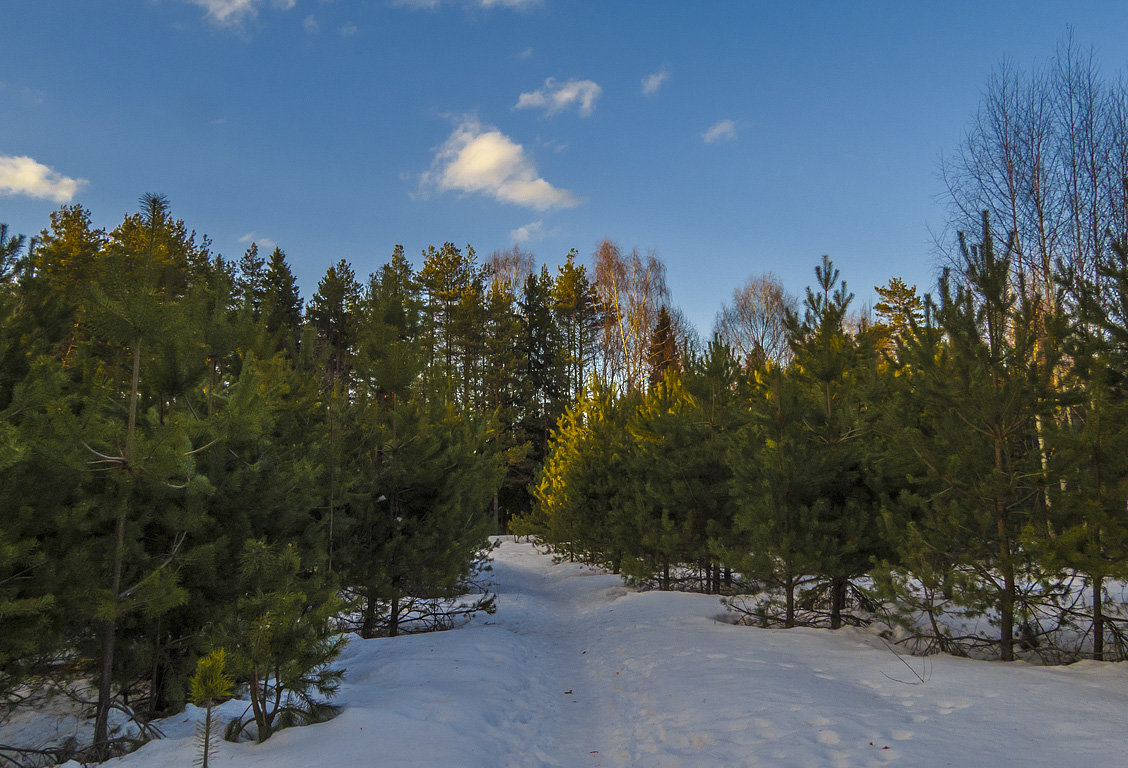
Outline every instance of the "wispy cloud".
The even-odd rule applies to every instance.
[[[596,101],[602,93],[602,88],[592,80],[570,80],[560,84],[553,78],[548,78],[541,89],[521,94],[513,109],[543,108],[547,116],[575,105],[579,106],[579,114],[586,117],[592,114]]]
[[[349,21],[338,29],[338,33],[343,37],[355,37],[358,33],[358,29],[357,25]]]
[[[517,10],[523,10],[540,4],[543,0],[392,0],[392,5],[417,10],[430,10],[435,9],[444,4],[460,4],[467,7],[489,9],[499,7]]]
[[[310,13],[302,22],[302,29],[308,34],[314,34],[319,31],[320,27],[314,16]]]
[[[706,143],[735,140],[737,137],[736,125],[734,121],[730,119],[725,119],[714,124],[701,134],[702,139]]]
[[[260,6],[266,4],[267,0],[183,0],[189,3],[203,8],[208,19],[214,24],[224,27],[239,27],[245,21],[256,16]],[[296,0],[269,0],[269,4],[276,9],[284,11],[291,10],[296,4]]]
[[[542,211],[554,208],[574,207],[580,202],[570,191],[555,187],[540,176],[534,163],[526,154],[523,147],[494,127],[483,125],[476,117],[466,117],[461,120],[447,140],[437,150],[430,170],[422,174],[420,189],[483,194],[498,200]]]
[[[237,242],[242,243],[253,243],[266,250],[273,250],[278,244],[268,237],[261,236],[256,232],[250,232],[240,237]]]
[[[671,76],[667,68],[663,67],[662,69],[647,76],[642,79],[642,94],[649,95],[656,93]]]
[[[511,230],[510,235],[511,242],[525,244],[535,242],[545,238],[545,233],[543,225],[543,220],[538,220]]]
[[[517,58],[522,59],[528,59],[532,57],[534,50],[532,47],[528,47],[521,51],[517,54]]]
[[[85,179],[67,177],[27,156],[14,156],[0,155],[0,195],[20,195],[62,203],[71,202],[78,190],[90,183]]]

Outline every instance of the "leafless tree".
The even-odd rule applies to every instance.
[[[594,252],[594,286],[602,306],[604,321],[601,339],[604,375],[609,381],[621,384],[632,391],[642,388],[646,380],[646,362],[651,333],[660,309],[669,295],[665,277],[665,267],[653,251],[642,257],[637,248],[624,255],[617,244],[605,239]]]
[[[766,360],[785,366],[791,357],[784,320],[787,309],[795,309],[795,299],[787,294],[781,281],[772,273],[750,276],[744,285],[734,290],[731,303],[723,306],[714,323],[714,331],[733,351],[736,357],[748,367]]]
[[[530,274],[534,271],[536,263],[534,253],[527,251],[522,251],[516,243],[511,249],[501,251],[495,250],[487,262],[487,267],[495,284],[508,294],[516,296],[521,290]]]
[[[1072,269],[1091,275],[1107,249],[1110,234],[1128,231],[1128,194],[1124,186],[1128,165],[1128,87],[1103,78],[1091,50],[1082,50],[1069,35],[1063,40],[1051,62],[1027,73],[1005,59],[989,78],[980,105],[959,148],[941,163],[950,201],[952,227],[959,231],[975,231],[985,210],[1006,235],[1017,275],[1021,272],[1026,288],[1047,312],[1058,306],[1057,277],[1060,269]]]

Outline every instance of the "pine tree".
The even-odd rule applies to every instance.
[[[257,243],[252,243],[240,259],[238,265],[238,277],[237,288],[244,306],[249,312],[254,320],[258,320],[261,315],[266,292],[267,274],[265,270],[266,262],[259,254]]]
[[[1092,640],[1093,658],[1103,660],[1107,627],[1105,585],[1109,580],[1128,576],[1128,499],[1122,480],[1128,467],[1128,394],[1123,383],[1128,372],[1128,354],[1124,353],[1128,335],[1128,245],[1118,239],[1097,266],[1095,277],[1075,269],[1066,276],[1063,295],[1071,320],[1064,346],[1068,366],[1061,396],[1070,409],[1064,416],[1048,422],[1047,439],[1050,457],[1047,469],[1048,535],[1034,537],[1025,544],[1035,549],[1048,566],[1085,575],[1089,582],[1093,625]]]
[[[586,382],[587,376],[594,371],[595,361],[598,351],[598,341],[603,321],[599,310],[599,299],[583,265],[576,266],[577,252],[573,248],[567,256],[565,264],[560,267],[553,285],[554,310],[562,336],[564,359],[569,400],[573,401],[578,398]]]
[[[96,334],[94,352],[105,351],[107,364],[117,367],[117,381],[107,380],[91,399],[104,405],[83,435],[92,465],[105,471],[104,478],[90,488],[113,514],[106,558],[110,582],[97,597],[93,618],[100,638],[99,695],[94,737],[97,748],[105,750],[108,744],[108,724],[121,622],[129,610],[141,611],[142,616],[155,617],[183,602],[186,596],[176,583],[175,572],[157,564],[162,556],[170,563],[184,537],[175,530],[198,525],[198,517],[178,514],[189,509],[169,502],[179,494],[187,502],[210,489],[196,469],[194,457],[200,444],[192,441],[202,433],[191,409],[171,411],[154,402],[142,376],[145,351],[178,332],[174,301],[184,293],[193,245],[181,222],[170,219],[165,198],[150,194],[142,198],[142,214],[129,217],[110,236],[102,263],[105,279],[95,286],[91,324]],[[159,509],[169,521],[158,536],[156,530],[144,531]],[[151,545],[167,541],[164,554],[140,544],[148,538]],[[148,557],[136,557],[139,550]]]
[[[342,260],[328,269],[306,309],[307,321],[317,333],[320,352],[324,359],[326,388],[331,389],[347,379],[351,370],[351,357],[355,340],[357,318],[355,312],[360,300],[360,288],[352,268],[346,261]]]
[[[208,768],[209,760],[213,760],[216,756],[218,746],[213,728],[213,712],[215,704],[229,697],[234,683],[233,679],[225,673],[226,655],[224,649],[219,649],[200,659],[190,683],[190,698],[194,704],[205,709],[205,720],[197,729],[197,742],[200,748],[200,757],[194,762],[202,768]]]
[[[652,388],[657,385],[665,378],[667,370],[680,371],[680,357],[673,325],[668,308],[664,304],[659,310],[652,333],[650,347],[647,358],[647,362],[649,369],[649,383]]]
[[[249,717],[232,720],[225,737],[235,741],[253,722],[257,741],[262,742],[280,728],[327,719],[336,711],[323,700],[336,693],[343,671],[332,666],[346,642],[343,636],[336,634],[331,623],[342,608],[333,583],[320,580],[315,572],[304,570],[295,544],[269,545],[263,540],[248,540],[244,546],[239,570],[242,596],[236,601],[235,618],[222,632],[222,646],[228,650],[232,676],[247,684],[252,711]]]
[[[296,356],[297,346],[301,332],[303,303],[298,289],[296,280],[286,261],[284,252],[276,247],[271,253],[264,278],[261,308],[261,316],[265,322],[267,332],[272,335],[279,335],[282,348],[289,351],[292,356]]]
[[[819,448],[811,439],[808,424],[817,414],[796,375],[766,360],[754,375],[750,420],[738,432],[731,447],[732,492],[735,508],[732,531],[719,544],[728,567],[783,590],[785,602],[784,626],[791,627],[796,623],[797,590],[822,570],[822,547],[825,535],[819,525],[818,489],[811,475],[812,461]]]
[[[1011,286],[1010,253],[997,254],[989,222],[984,215],[981,244],[970,246],[960,237],[968,269],[955,289],[946,273],[940,282],[938,303],[930,302],[926,312],[944,339],[938,345],[932,332],[914,334],[906,361],[917,373],[915,399],[920,410],[919,423],[899,434],[904,443],[893,443],[892,450],[917,455],[922,469],[915,485],[914,535],[899,542],[902,561],[911,563],[927,556],[921,549],[941,555],[935,578],[958,583],[955,597],[967,610],[994,613],[999,629],[999,645],[1003,660],[1014,660],[1019,576],[1037,583],[1045,574],[1031,558],[1032,549],[1020,545],[1021,533],[1031,523],[1044,476],[1034,431],[1038,414],[1049,415],[1053,399],[1051,375],[1055,362],[1038,351],[1037,309],[1021,287]]]
[[[521,375],[525,383],[519,428],[523,439],[530,447],[522,467],[522,479],[525,484],[531,482],[537,466],[543,463],[551,430],[564,410],[567,387],[559,325],[553,311],[551,295],[553,290],[551,275],[545,266],[539,273],[531,273],[527,279],[518,306],[521,322],[521,337],[518,349],[523,358]]]
[[[873,307],[878,319],[876,327],[881,339],[878,344],[886,351],[894,352],[898,345],[906,342],[914,327],[919,327],[923,322],[924,303],[916,292],[916,286],[907,286],[900,277],[894,277],[884,287],[874,286],[880,300]]]
[[[482,304],[485,293],[485,273],[477,263],[473,248],[467,247],[464,252],[448,242],[439,249],[430,246],[423,254],[424,262],[417,277],[423,295],[426,333],[431,351],[428,367],[428,389],[432,397],[451,399],[461,395],[463,404],[469,404],[480,390]]]
[[[821,449],[805,451],[813,494],[809,506],[815,517],[806,533],[820,542],[821,559],[816,572],[828,577],[830,594],[830,626],[834,629],[840,628],[850,580],[865,573],[880,547],[875,488],[861,437],[865,429],[861,393],[876,358],[865,334],[848,335],[845,328],[846,313],[852,297],[829,258],[824,255],[821,266],[815,268],[817,287],[808,288],[802,318],[790,311],[787,316],[795,379],[804,390],[810,408],[806,438]]]

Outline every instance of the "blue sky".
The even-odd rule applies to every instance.
[[[413,257],[430,244],[471,244],[483,257],[518,240],[543,263],[556,266],[573,246],[586,261],[602,238],[658,254],[666,264],[674,300],[707,336],[719,307],[749,275],[772,271],[798,296],[823,253],[830,254],[862,304],[872,302],[872,286],[897,275],[925,290],[934,283],[934,238],[946,225],[939,159],[960,141],[991,70],[1005,56],[1026,68],[1050,58],[1069,26],[1112,78],[1128,65],[1128,3],[1102,2],[590,2],[555,0],[11,0],[3,10],[5,44],[0,45],[0,219],[17,232],[38,233],[61,202],[81,203],[99,226],[112,228],[146,191],[166,194],[175,215],[212,240],[216,251],[236,259],[252,240],[284,248],[308,298],[327,266],[345,257],[362,277],[377,268],[400,242]]]

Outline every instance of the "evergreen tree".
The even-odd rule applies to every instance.
[[[822,570],[822,548],[826,534],[819,524],[818,487],[811,475],[812,463],[820,447],[811,440],[808,424],[817,414],[795,374],[766,360],[755,373],[749,421],[736,435],[731,447],[732,492],[735,508],[732,531],[717,542],[727,566],[746,575],[783,590],[785,602],[784,625],[791,628],[796,622],[797,590]]]
[[[264,278],[261,308],[261,316],[266,324],[267,332],[272,335],[280,335],[283,347],[295,356],[297,343],[300,336],[303,305],[296,281],[286,261],[284,252],[276,247],[271,253]]]
[[[1068,364],[1062,396],[1069,408],[1065,416],[1048,422],[1047,437],[1050,458],[1047,466],[1048,535],[1028,536],[1026,545],[1034,549],[1047,566],[1085,575],[1089,582],[1093,626],[1092,639],[1093,658],[1102,661],[1107,631],[1105,586],[1109,580],[1128,576],[1128,498],[1122,479],[1128,470],[1128,390],[1124,386],[1128,372],[1128,250],[1124,241],[1113,241],[1109,253],[1099,261],[1094,277],[1078,270],[1070,271],[1062,294],[1072,319],[1064,347]]]
[[[195,672],[190,682],[190,697],[193,703],[206,710],[205,721],[198,727],[197,738],[200,749],[200,757],[196,763],[202,768],[208,768],[209,760],[216,758],[217,744],[213,726],[213,712],[215,704],[229,697],[234,681],[225,673],[226,655],[224,649],[219,649],[200,659]]]
[[[319,348],[324,360],[326,388],[331,388],[346,380],[351,372],[351,357],[355,340],[357,319],[355,311],[360,299],[360,288],[352,268],[346,261],[342,260],[328,269],[306,309],[307,321],[317,333]]]
[[[905,362],[917,372],[915,400],[921,412],[918,426],[910,426],[891,449],[917,455],[922,470],[914,482],[912,535],[898,537],[899,559],[907,563],[934,562],[933,588],[956,584],[955,600],[971,612],[991,612],[998,627],[1002,660],[1014,660],[1019,577],[1038,582],[1044,574],[1031,557],[1031,549],[1020,545],[1023,530],[1033,521],[1035,500],[1042,497],[1043,468],[1034,433],[1036,416],[1049,413],[1052,400],[1051,374],[1054,363],[1037,351],[1037,310],[1021,287],[1012,287],[1009,253],[996,254],[990,224],[984,215],[982,243],[969,247],[961,236],[968,271],[954,290],[947,274],[940,281],[938,303],[930,303],[926,312],[944,339],[943,344],[930,343],[935,333],[914,334]]]
[[[358,588],[362,599],[362,636],[373,635],[380,613],[387,611],[387,635],[397,635],[402,614],[411,607],[410,600],[448,598],[464,593],[465,582],[486,543],[493,517],[487,512],[492,494],[501,478],[501,459],[487,442],[487,424],[471,414],[448,405],[400,401],[392,405],[374,403],[362,410],[364,421],[354,440],[359,453],[357,478],[350,488],[347,540],[341,551],[342,572],[349,584]]]
[[[900,277],[894,277],[884,286],[875,286],[874,289],[880,299],[873,308],[877,316],[877,323],[875,327],[879,334],[879,344],[885,351],[894,352],[898,345],[906,342],[914,327],[919,327],[923,322],[923,302],[916,292],[916,286],[907,286]]]
[[[525,387],[520,426],[523,438],[531,446],[524,464],[523,479],[525,483],[531,482],[537,466],[543,463],[551,430],[564,410],[567,387],[562,346],[551,297],[553,289],[551,276],[546,266],[539,272],[530,274],[525,283],[523,293],[518,305],[521,321],[521,338],[519,349],[524,359],[522,375]]]
[[[237,289],[242,298],[243,305],[249,312],[254,320],[258,320],[261,315],[266,292],[267,273],[265,269],[267,261],[259,255],[257,243],[252,243],[238,262],[238,276]]]
[[[876,509],[876,494],[865,448],[862,391],[876,361],[867,334],[849,335],[845,329],[846,312],[852,297],[829,258],[824,255],[822,263],[816,270],[817,287],[808,289],[802,318],[790,311],[787,316],[796,382],[804,389],[810,407],[806,438],[821,449],[805,451],[812,492],[810,508],[815,516],[805,533],[820,543],[819,573],[829,578],[831,628],[840,628],[850,580],[865,573],[881,546]]]
[[[654,387],[664,379],[668,370],[680,371],[679,351],[671,318],[667,308],[664,304],[659,310],[653,331],[647,361],[650,370],[649,377],[650,386]]]
[[[483,298],[485,294],[485,273],[477,263],[473,248],[467,247],[464,252],[448,242],[439,249],[430,246],[423,254],[424,262],[418,274],[418,281],[422,291],[425,313],[425,325],[431,353],[428,363],[429,391],[432,397],[453,398],[461,394],[463,403],[468,405],[479,390],[481,361],[480,357]]]
[[[515,295],[508,290],[505,283],[494,279],[485,299],[484,358],[488,363],[483,373],[482,410],[494,415],[496,430],[492,440],[505,457],[506,473],[494,496],[495,531],[505,531],[511,514],[527,510],[530,502],[528,487],[536,467],[526,460],[532,446],[529,437],[520,425],[529,392],[525,371],[527,358],[523,354],[523,334],[522,319],[517,312]]]
[[[239,572],[242,594],[236,605],[236,617],[222,632],[223,645],[229,652],[231,675],[247,685],[252,710],[250,716],[231,721],[225,737],[235,741],[253,722],[257,741],[262,742],[280,728],[328,719],[336,711],[323,700],[337,691],[343,670],[331,666],[346,642],[343,636],[335,633],[331,622],[343,608],[332,583],[319,579],[315,571],[303,570],[301,559],[294,544],[269,545],[263,540],[249,540],[244,545]]]
[[[559,267],[558,274],[553,284],[554,309],[562,338],[564,361],[569,400],[573,401],[579,397],[588,376],[594,370],[603,320],[601,316],[599,299],[583,265],[575,265],[577,253],[573,248],[567,256],[565,264]]]

